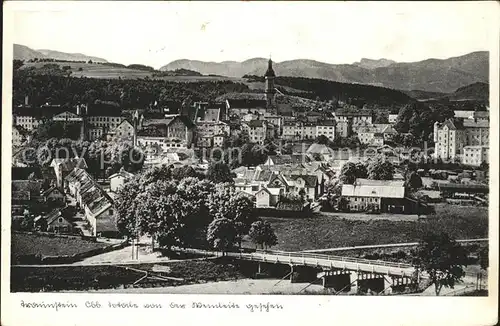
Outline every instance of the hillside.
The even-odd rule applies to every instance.
[[[444,101],[442,100],[459,101],[489,101],[489,84],[487,83],[477,82],[457,89],[453,92],[449,93],[429,92],[427,91],[417,90],[405,91],[409,96],[419,100],[437,100]]]
[[[104,59],[100,58],[78,53],[67,53],[63,52],[44,49],[39,50],[35,50],[23,45],[18,44],[14,44],[13,49],[13,58],[20,60],[31,60],[36,58],[41,59],[50,59],[70,61],[87,61],[91,60],[94,62],[108,62]]]
[[[485,83],[478,82],[458,89],[451,94],[446,97],[452,100],[472,100],[489,101],[489,84]]]
[[[361,58],[360,62],[356,62],[352,64],[367,69],[373,69],[377,68],[390,66],[391,64],[395,64],[396,62],[392,60],[384,59],[375,60],[366,58]]]
[[[411,90],[407,91],[404,91],[405,94],[418,100],[422,100],[437,99],[444,97],[448,95],[447,93],[435,92],[426,91],[420,90]]]
[[[322,101],[338,100],[345,102],[349,102],[360,107],[366,104],[397,108],[413,100],[411,97],[401,91],[370,85],[337,82],[329,80],[312,78],[296,77],[276,77],[275,83],[277,88],[282,92],[288,95],[294,95],[314,100],[318,99]],[[248,81],[259,82],[263,83],[265,78],[257,76],[246,76]]]
[[[153,71],[143,68],[138,65],[131,65],[127,66],[113,63],[96,63],[74,62],[25,62],[20,69],[23,70],[30,69],[33,74],[47,74],[44,68],[48,65],[56,65],[60,67],[69,67],[70,77],[82,77],[102,79],[133,79],[144,78],[159,79],[171,81],[182,82],[211,81],[224,80],[231,80],[240,81],[236,78],[230,78],[219,76],[204,76],[195,71],[182,70],[172,71]],[[58,75],[57,71],[51,70],[53,72]]]
[[[41,53],[26,46],[17,44],[14,44],[13,49],[13,59],[24,60],[29,60],[37,58],[46,58],[46,56]]]
[[[87,61],[91,60],[93,62],[108,62],[108,61],[102,58],[92,56],[88,56],[84,54],[78,53],[67,53],[63,52],[44,49],[37,50],[37,51],[45,56],[45,57],[50,58],[57,60],[78,61]]]
[[[332,64],[303,59],[280,62],[273,65],[275,72],[279,76],[318,78],[341,82],[366,84],[386,87],[395,89],[450,93],[461,87],[477,82],[488,82],[489,61],[489,52],[481,51],[446,59],[430,59],[417,62],[401,63],[393,63],[386,59],[376,60],[364,59],[353,64]],[[262,76],[267,67],[267,60],[263,58],[256,58],[241,62],[229,61],[217,63],[192,60],[176,60],[162,67],[161,70],[173,70],[182,68],[197,71],[203,74],[213,74],[231,77],[240,77],[246,74]]]

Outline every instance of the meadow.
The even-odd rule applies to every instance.
[[[354,220],[337,217],[333,215],[318,215],[308,218],[283,218],[267,217],[263,218],[271,223],[278,238],[278,244],[270,249],[276,250],[295,251],[352,246],[413,242],[419,241],[423,235],[433,232],[445,232],[457,239],[488,238],[488,209],[481,207],[464,207],[445,204],[438,204],[436,208],[436,214],[428,216],[426,220],[410,221],[400,221],[376,219],[368,220]],[[252,247],[252,243],[246,243],[247,247]]]

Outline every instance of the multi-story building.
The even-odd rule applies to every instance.
[[[182,148],[183,149],[190,147],[192,143],[195,126],[191,120],[188,117],[180,115],[174,115],[159,119],[142,120],[138,131],[137,132],[137,144],[141,146],[150,146],[155,145],[160,147],[165,151],[172,148],[178,149]]]
[[[366,144],[372,146],[380,146],[384,145],[384,142],[392,139],[397,132],[394,130],[390,124],[375,124],[367,126],[359,127],[357,131],[358,138],[362,144]]]
[[[289,121],[285,121],[283,127],[283,131],[282,138],[289,140],[301,140],[314,139],[319,136],[323,135],[330,139],[330,140],[334,140],[335,136],[335,130],[336,122],[328,120],[323,120],[316,123]]]
[[[229,136],[231,131],[229,124],[225,123],[221,121],[198,121],[196,125],[196,143],[198,147],[221,147],[225,137]]]
[[[467,165],[476,166],[482,165],[481,163],[489,161],[489,147],[487,146],[475,145],[477,146],[466,146],[463,148],[462,163]]]
[[[282,138],[288,140],[298,140],[302,139],[302,124],[301,122],[293,121],[285,121],[283,125],[283,129]]]
[[[371,110],[364,110],[366,109],[358,110],[350,110],[340,109],[335,112],[335,115],[337,122],[342,121],[352,121],[353,126],[361,122],[367,122],[370,124],[374,123],[372,122],[373,118]]]
[[[128,120],[127,119],[123,119],[121,123],[111,132],[109,133],[116,139],[132,139],[134,134],[134,127],[132,123]]]
[[[263,120],[252,120],[247,122],[243,122],[241,125],[242,130],[246,132],[249,137],[250,142],[261,144],[263,144],[264,140],[269,137],[268,130],[268,125],[267,121]]]
[[[317,125],[316,126],[316,137],[322,136],[322,135],[326,137],[332,141],[335,139],[335,135],[336,131],[335,132],[336,127],[336,123],[333,121],[328,120],[324,120],[322,121],[318,121]]]
[[[485,148],[489,146],[489,122],[485,120],[466,119],[462,120],[456,119],[449,119],[442,123],[436,122],[434,128],[435,156],[444,160],[453,160],[461,157],[463,164],[479,165],[482,161],[477,164],[478,157],[482,159],[488,156]],[[466,145],[470,147],[465,150]],[[473,153],[473,159],[470,158]],[[476,162],[473,164],[470,162]]]
[[[213,136],[213,146],[216,147],[223,147],[224,143],[224,141],[227,137],[227,135],[225,134],[221,134]]]
[[[121,108],[119,107],[103,103],[94,104],[88,105],[85,109],[81,108],[82,111],[85,110],[85,113],[84,113],[87,125],[86,127],[88,139],[92,141],[93,140],[102,138],[104,135],[113,130],[120,125],[121,122],[126,118],[122,116]]]
[[[15,126],[20,126],[26,130],[31,131],[37,128],[43,121],[41,111],[34,108],[23,106],[13,107],[13,121]]]

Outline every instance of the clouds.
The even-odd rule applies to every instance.
[[[34,48],[46,48],[68,52],[78,52],[103,57],[111,61],[128,64],[141,63],[159,67],[173,60],[184,58],[210,61],[243,60],[254,57],[267,57],[271,52],[274,60],[281,61],[300,58],[306,58],[333,63],[351,63],[363,57],[374,58],[384,57],[400,61],[414,61],[432,57],[443,58],[489,48],[491,24],[497,12],[495,3],[481,2],[422,3],[278,2],[211,2],[150,2],[146,3],[128,2],[89,2],[12,3],[9,6],[16,9],[14,35],[14,41]]]

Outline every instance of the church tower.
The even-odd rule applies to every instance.
[[[274,109],[275,105],[275,100],[274,102],[275,94],[276,92],[274,83],[276,75],[272,67],[272,61],[270,58],[268,62],[268,67],[266,72],[265,75],[265,90],[267,105],[267,110]]]
[[[80,133],[80,140],[83,141],[87,139],[87,116],[88,106],[83,104],[78,104],[76,108],[77,108],[77,115],[81,118]]]

